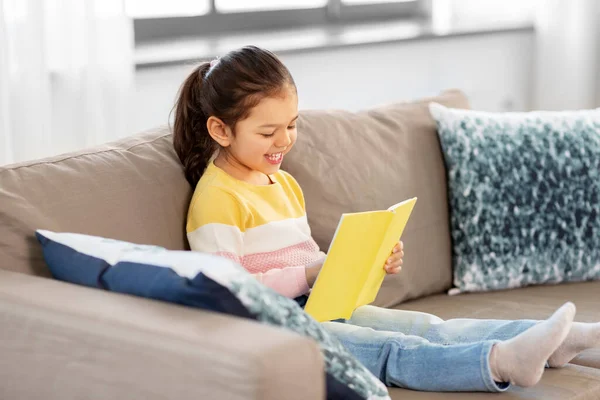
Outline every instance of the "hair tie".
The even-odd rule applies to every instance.
[[[218,63],[219,59],[217,58],[213,60],[210,63],[210,68],[212,68]]]

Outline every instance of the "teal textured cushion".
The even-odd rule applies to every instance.
[[[600,115],[600,109],[556,112],[538,111],[523,113],[496,113],[451,109],[432,102],[430,111],[436,121],[447,170],[449,207],[450,211],[455,291],[464,292],[514,288],[528,285],[591,280],[600,278]]]

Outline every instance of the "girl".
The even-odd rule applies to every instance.
[[[192,250],[217,254],[238,262],[265,285],[284,295],[303,303],[319,272],[325,257],[311,237],[302,192],[294,178],[280,169],[283,158],[293,147],[297,136],[298,100],[295,83],[288,70],[271,52],[254,47],[244,47],[210,63],[200,64],[183,83],[176,106],[173,137],[174,147],[183,165],[187,179],[195,190],[188,212],[187,233]],[[560,367],[586,348],[597,346],[600,341],[600,324],[573,323],[575,306],[567,302],[546,321],[519,320],[515,321],[459,319],[445,321],[431,314],[366,306],[358,308],[349,320],[325,322],[324,326],[360,361],[385,384],[419,390],[442,391],[504,391],[511,384],[527,387],[539,382],[545,366]],[[401,241],[395,247],[384,268],[389,275],[400,272],[404,253]]]

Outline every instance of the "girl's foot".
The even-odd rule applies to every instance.
[[[574,322],[565,340],[551,356],[548,360],[549,367],[561,367],[568,363],[577,355],[581,352],[589,348],[600,347],[600,323],[588,323]]]
[[[567,336],[571,328],[576,309],[574,303],[568,302],[558,309],[550,318],[537,324],[511,339],[495,344],[492,349],[490,356],[490,367],[493,379],[498,382],[506,382],[523,387],[533,386],[540,380],[547,361],[563,342]]]

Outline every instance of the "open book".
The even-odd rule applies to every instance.
[[[418,198],[412,198],[392,206],[388,210],[352,213],[347,213],[342,215],[323,266],[314,284],[304,310],[319,322],[342,318],[349,319],[354,310],[360,306],[371,303],[375,298],[386,274],[384,265],[401,236],[416,202]]]

